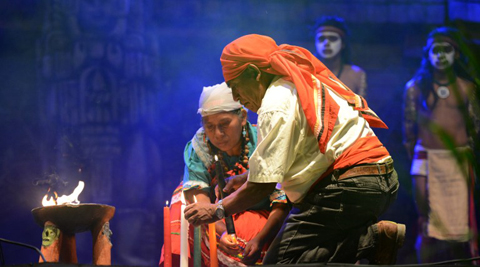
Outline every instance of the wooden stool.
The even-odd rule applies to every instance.
[[[91,231],[93,240],[93,265],[111,265],[111,246],[110,237],[112,233],[110,230],[109,223],[115,212],[115,208],[107,205],[93,204],[80,204],[78,205],[63,205],[42,207],[33,209],[32,213],[37,223],[44,228],[42,235],[42,245],[41,250],[47,262],[78,263],[76,248],[75,234],[80,232]],[[43,262],[41,256],[39,262]]]

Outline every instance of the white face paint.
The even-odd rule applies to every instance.
[[[453,65],[455,54],[455,50],[453,46],[449,43],[447,42],[434,42],[430,48],[429,51],[429,58],[431,65],[435,68],[439,70],[443,70]]]
[[[316,38],[315,43],[318,54],[323,58],[332,58],[336,56],[340,51],[342,48],[342,40],[340,36],[337,32],[329,31],[321,31],[316,34]]]

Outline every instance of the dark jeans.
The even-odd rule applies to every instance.
[[[396,170],[389,174],[378,176],[362,176],[345,179],[338,181],[335,172],[320,182],[305,198],[301,203],[295,204],[282,228],[270,247],[264,260],[264,264],[280,264],[332,262],[343,263],[354,263],[359,259],[372,257],[376,243],[378,230],[375,224],[379,216],[395,201],[399,185]]]

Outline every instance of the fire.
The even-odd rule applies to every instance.
[[[47,199],[48,195],[48,192],[50,192],[50,188],[49,188],[47,193],[44,197],[42,201],[42,205],[45,206],[49,206],[56,205],[56,200],[58,197],[57,193],[55,191],[54,194],[56,196],[49,196],[51,197]]]
[[[182,190],[181,197],[181,201],[182,205],[186,205],[186,201]]]
[[[42,201],[42,205],[45,206],[50,206],[67,204],[72,205],[78,205],[81,203],[78,199],[79,194],[83,191],[84,187],[84,182],[80,180],[78,186],[74,189],[73,193],[67,196],[68,195],[63,195],[59,198],[56,192],[54,192],[55,197],[51,196],[48,199],[48,193],[45,195]]]

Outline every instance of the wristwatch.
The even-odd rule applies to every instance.
[[[218,201],[215,211],[215,214],[218,219],[223,219],[225,216],[225,212],[224,208],[222,204],[223,199],[222,199]]]

